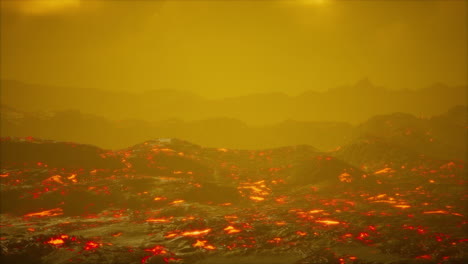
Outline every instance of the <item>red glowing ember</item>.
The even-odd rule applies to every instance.
[[[194,247],[200,247],[205,249],[212,250],[216,249],[217,248],[212,245],[207,245],[207,240],[198,240],[193,244],[191,245]]]
[[[307,234],[307,232],[300,231],[296,231],[296,234],[300,236],[306,236]]]
[[[422,213],[424,214],[451,214],[447,211],[443,210],[437,210],[435,211],[426,211]]]
[[[153,255],[143,257],[141,260],[141,263],[144,264],[153,256],[162,255],[166,255],[166,257],[169,253],[168,250],[164,247],[160,245],[157,245],[152,248],[145,249],[145,251],[153,253],[151,254]],[[164,262],[167,263],[171,260],[175,260],[175,258],[170,257],[168,258],[164,258]]]
[[[151,252],[155,255],[167,254],[168,252],[165,247],[158,245],[157,245],[154,247],[149,249],[145,249],[145,251],[150,252]]]
[[[327,225],[335,225],[340,224],[340,222],[335,220],[316,220],[317,223],[319,223]]]
[[[61,238],[51,238],[50,240],[45,243],[50,244],[55,246],[59,246],[65,243],[65,241]]]
[[[24,215],[24,217],[38,217],[53,216],[62,215],[63,213],[63,209],[59,208],[56,208],[48,210],[32,213]]]
[[[85,250],[93,250],[100,247],[101,245],[102,247],[102,244],[92,241],[88,241],[85,246],[84,249]]]
[[[232,226],[227,226],[229,227],[224,228],[224,231],[226,231],[226,233],[231,234],[238,233],[242,231],[238,229],[237,229]]]
[[[169,204],[173,205],[185,202],[184,200],[176,200],[172,202]]]
[[[254,201],[261,201],[265,200],[265,198],[257,196],[250,196],[249,198]]]
[[[181,234],[183,236],[199,236],[209,234],[207,233],[211,232],[211,229],[205,229],[203,230],[197,230],[191,231],[187,231]]]
[[[170,222],[170,219],[162,218],[150,218],[146,220],[146,222],[157,223],[166,223]]]

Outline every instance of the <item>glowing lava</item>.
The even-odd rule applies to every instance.
[[[232,226],[227,226],[229,227],[224,228],[224,231],[226,231],[226,233],[231,234],[238,233],[242,231],[238,229],[237,229]]]
[[[194,247],[200,247],[205,249],[212,250],[216,249],[217,248],[212,245],[207,245],[207,240],[198,240],[193,244],[191,245]]]
[[[170,222],[170,219],[162,218],[150,218],[146,220],[146,222],[157,223],[166,223]]]
[[[40,217],[51,216],[55,216],[62,215],[63,213],[63,209],[59,208],[56,208],[48,210],[32,213],[24,215],[24,217]]]
[[[88,241],[85,246],[84,249],[85,250],[93,250],[100,247],[102,244],[94,242],[95,241]]]
[[[336,225],[341,223],[339,221],[331,220],[318,220],[315,222],[327,225]]]
[[[249,198],[254,201],[261,201],[265,200],[265,198],[257,196],[250,196]]]
[[[170,203],[172,205],[179,204],[185,202],[185,200],[176,200]]]
[[[59,246],[64,244],[66,242],[61,238],[51,238],[50,240],[45,243],[53,245],[55,246]]]

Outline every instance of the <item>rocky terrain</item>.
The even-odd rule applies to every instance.
[[[306,145],[263,150],[241,150],[218,148],[205,148],[182,140],[162,138],[117,151],[108,151],[93,146],[26,138],[1,138],[1,263],[200,263],[271,263],[292,264],[323,263],[468,263],[466,203],[466,160],[422,155],[416,146],[409,149],[396,145],[394,136],[383,139],[375,140],[364,138],[335,151],[325,153]]]

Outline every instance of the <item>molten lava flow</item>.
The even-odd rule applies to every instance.
[[[63,245],[66,242],[61,238],[51,238],[50,240],[45,243],[52,245],[57,246]]]
[[[192,244],[193,247],[204,247],[206,242],[208,241],[204,240],[197,240],[196,243]]]
[[[74,261],[105,263],[108,253],[131,252],[128,256],[139,258],[143,264],[158,263],[174,263],[176,255],[169,251],[179,252],[186,262],[200,261],[218,251],[220,256],[226,253],[233,256],[258,252],[279,253],[294,247],[298,253],[314,248],[310,254],[329,263],[355,263],[357,258],[342,252],[368,251],[371,255],[373,248],[394,254],[396,258],[407,259],[426,254],[432,256],[433,263],[446,263],[445,256],[453,252],[456,259],[468,240],[463,238],[461,233],[467,222],[463,215],[455,212],[462,209],[462,204],[455,199],[461,198],[459,185],[451,189],[449,184],[458,184],[460,171],[431,170],[428,166],[418,167],[412,178],[411,169],[392,163],[380,167],[370,164],[365,170],[369,177],[363,182],[359,174],[351,168],[334,171],[330,176],[337,182],[331,186],[324,185],[286,186],[279,185],[282,178],[295,170],[287,159],[279,164],[269,163],[254,165],[246,169],[230,164],[236,160],[220,161],[210,160],[233,184],[233,189],[241,194],[243,201],[229,195],[204,203],[204,199],[191,195],[163,197],[170,194],[181,193],[201,187],[196,176],[207,174],[195,167],[193,177],[163,177],[155,175],[186,176],[190,174],[185,166],[166,167],[162,161],[151,169],[161,169],[153,176],[130,170],[114,170],[100,169],[95,172],[100,177],[91,177],[88,169],[36,169],[29,171],[11,172],[7,178],[0,178],[3,183],[16,184],[15,179],[20,178],[24,186],[32,184],[32,188],[17,198],[34,199],[33,193],[40,192],[45,200],[32,200],[32,205],[49,204],[50,207],[31,209],[26,217],[63,216],[43,219],[21,218],[18,225],[8,218],[8,222],[0,224],[0,228],[8,227],[12,232],[2,232],[0,240],[6,240],[7,249],[16,254],[17,244],[13,235],[18,235],[24,243],[40,238],[39,243],[49,251],[55,250],[59,258],[64,252]],[[75,229],[88,236],[74,238],[61,235]],[[279,158],[266,151],[261,155],[254,151],[254,159],[266,159],[270,155],[274,160]],[[135,235],[140,236],[142,241],[157,241],[168,247],[132,241]],[[81,207],[77,212],[83,212],[81,216],[69,216],[66,208]],[[80,194],[89,190],[91,196],[80,204]],[[110,191],[115,194],[124,190],[129,192],[109,197],[100,197]],[[147,181],[161,184],[154,188],[145,187]],[[386,167],[395,167],[397,171],[392,177],[391,169],[376,170]],[[185,157],[195,159],[195,155],[189,149]],[[125,233],[128,226],[137,228],[135,232]],[[448,187],[447,191],[435,187],[435,183]],[[230,156],[236,153],[232,151],[215,156]],[[375,185],[374,179],[381,179],[383,186]],[[71,194],[66,197],[59,196],[61,191]],[[40,179],[50,179],[44,187]],[[39,170],[43,171],[39,178],[34,176]],[[27,243],[17,247],[28,248]],[[353,250],[340,249],[342,245]],[[46,232],[54,232],[47,236],[42,236]],[[50,209],[55,204],[61,208]],[[374,247],[365,251],[364,246]],[[346,182],[352,175],[352,183]],[[435,162],[437,169],[442,163]],[[50,177],[59,174],[55,180]],[[434,184],[427,183],[434,178]],[[33,240],[22,239],[28,236]],[[243,206],[250,203],[253,207]]]
[[[185,200],[180,200],[182,199],[178,200],[175,200],[169,204],[173,205],[185,202]]]
[[[275,225],[280,226],[282,226],[287,225],[287,222],[283,221],[277,221],[276,220]]]
[[[345,182],[348,183],[352,182],[352,178],[350,174],[346,172],[343,172],[343,173],[338,176],[338,177],[341,182]]]
[[[314,214],[319,213],[324,211],[325,210],[321,210],[317,209],[319,210],[311,210],[307,212],[310,214]]]
[[[65,239],[67,239],[70,237],[67,235],[60,235],[60,236],[52,238],[44,243],[49,244],[55,246],[60,246],[64,244],[65,243]],[[74,239],[75,239],[75,237],[71,238]]]
[[[341,223],[339,221],[331,220],[317,220],[314,222],[321,223],[327,225],[336,225]]]
[[[39,212],[32,213],[24,215],[24,217],[38,217],[53,216],[62,215],[63,213],[63,209],[59,208],[56,208],[52,209]]]
[[[249,198],[254,201],[261,201],[265,200],[265,198],[257,196],[250,196]]]
[[[382,169],[375,172],[373,173],[376,174],[384,174],[396,172],[391,168],[387,168],[389,167]]]
[[[43,181],[46,182],[50,182],[54,181],[55,182],[63,185],[65,183],[62,180],[62,176],[60,175],[56,175],[52,176],[48,178],[45,180]]]
[[[238,220],[238,216],[234,215],[225,215],[224,217],[226,221],[232,224],[237,218]]]
[[[153,254],[150,256],[146,256],[141,259],[141,263],[143,264],[148,262],[147,261],[150,257],[160,255],[165,255],[169,253],[165,247],[158,245],[154,246],[156,247],[145,249],[145,251],[150,252]],[[165,261],[166,263],[169,261]]]
[[[184,221],[194,220],[196,218],[193,216],[189,216],[185,217],[181,220]]]
[[[270,194],[271,190],[266,186],[265,181],[266,180],[260,180],[262,181],[252,182],[242,182],[237,188],[243,197],[247,197],[248,196],[251,200],[256,201],[261,201],[265,200],[264,196],[266,196]]]
[[[150,218],[146,220],[146,222],[159,223],[167,223],[171,221],[170,219],[162,218]]]
[[[437,210],[435,211],[426,211],[422,213],[424,214],[450,214],[450,212],[443,210]]]
[[[200,230],[186,231],[182,233],[178,232],[179,231],[171,232],[167,233],[164,237],[169,238],[171,238],[179,236],[186,236],[191,237],[202,236],[207,234],[212,231],[210,230],[212,229],[203,229],[205,230]]]
[[[78,182],[76,178],[77,174],[73,174],[70,176],[66,178],[68,179],[74,183],[77,183]]]
[[[183,236],[196,236],[205,235],[209,233],[210,231],[211,233],[211,229],[206,229],[202,230],[197,230],[191,231],[187,231],[181,234]]]
[[[178,234],[174,232],[171,232],[167,234],[164,236],[167,238],[172,238],[178,236]]]
[[[85,250],[93,250],[101,246],[102,246],[102,244],[92,241],[88,241],[85,246],[84,249]]]
[[[278,237],[276,237],[272,239],[267,241],[269,243],[275,244],[279,244],[282,240],[282,238]]]
[[[404,209],[410,208],[412,206],[404,204],[400,204],[398,205],[393,205],[393,207]]]
[[[144,251],[151,252],[156,255],[164,254],[168,253],[166,249],[163,246],[157,245],[155,247],[148,249],[144,249],[146,250]]]
[[[212,250],[216,249],[217,248],[212,245],[207,245],[207,240],[198,240],[193,244],[191,245],[194,247],[200,247],[205,249]]]
[[[277,198],[275,198],[275,201],[280,204],[284,204],[287,203],[287,198],[289,197],[285,196],[281,196]]]
[[[160,151],[169,153],[176,152],[175,150],[168,148],[163,148],[161,149],[160,150]]]
[[[419,259],[432,260],[432,256],[430,255],[423,255],[415,257],[415,259]]]
[[[241,230],[237,229],[232,226],[227,226],[229,227],[224,228],[224,232],[225,230],[227,234],[232,234],[241,232]]]
[[[307,234],[307,232],[300,231],[296,231],[296,234],[300,236],[306,236]]]

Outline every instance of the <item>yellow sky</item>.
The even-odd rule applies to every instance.
[[[415,89],[439,82],[455,85],[467,85],[467,3],[463,1],[343,1],[330,0],[248,1],[167,1],[32,0],[14,1],[2,0],[1,29],[1,78],[39,84],[139,91],[172,88],[191,91],[210,97],[218,97],[279,91],[294,95],[307,90],[323,91],[331,87],[355,83],[359,79],[369,77],[374,83],[396,89],[408,88]]]

